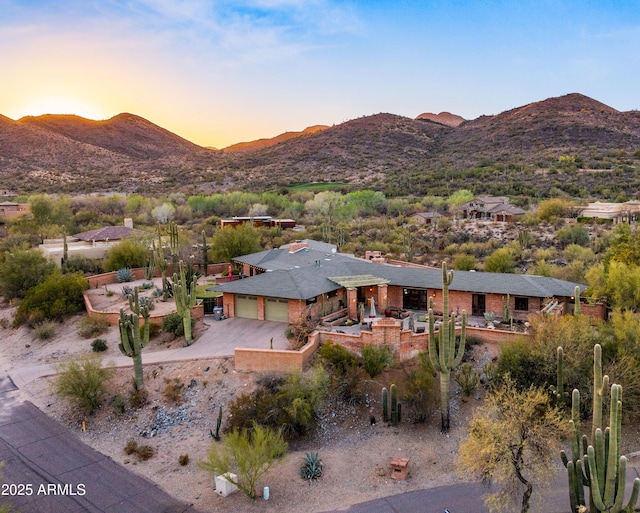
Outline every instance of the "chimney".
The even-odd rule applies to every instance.
[[[386,259],[382,256],[380,251],[366,251],[365,254],[365,259],[372,262],[373,263],[378,264],[382,264],[386,263]]]

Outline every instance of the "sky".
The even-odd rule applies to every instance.
[[[136,114],[199,145],[221,148],[235,143],[269,137],[319,124],[332,125],[363,116],[386,112],[414,118],[424,112],[450,112],[468,119],[495,114],[550,97],[579,92],[621,111],[640,109],[640,0],[478,0],[343,0],[0,0],[0,114],[16,120],[26,115],[73,114],[101,121],[123,112]]]

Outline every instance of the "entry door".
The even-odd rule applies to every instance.
[[[481,316],[485,314],[486,308],[486,296],[483,294],[472,294],[472,315],[477,316]]]

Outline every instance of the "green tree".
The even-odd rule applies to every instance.
[[[20,324],[26,321],[31,314],[37,311],[47,319],[54,320],[61,320],[64,316],[79,312],[84,309],[84,303],[83,292],[90,286],[82,273],[73,273],[62,275],[56,271],[43,282],[30,289],[16,311],[15,320],[16,324]]]
[[[45,257],[42,252],[36,249],[30,249],[28,250],[19,250],[11,252],[5,254],[3,259],[0,263],[0,293],[7,299],[20,298],[24,298],[28,290],[43,281],[56,271],[56,265]]]
[[[106,382],[114,375],[114,369],[102,367],[101,357],[91,356],[67,362],[60,365],[57,370],[58,375],[54,383],[54,388],[57,395],[64,398],[68,398],[87,413],[89,414],[99,407],[106,392]]]
[[[566,432],[564,421],[558,409],[551,405],[549,395],[546,390],[533,387],[520,391],[508,378],[502,386],[494,390],[487,398],[484,405],[476,409],[470,423],[468,436],[460,445],[457,463],[460,473],[477,475],[484,483],[497,483],[501,485],[500,490],[487,496],[485,501],[491,512],[502,511],[513,511],[519,506],[521,513],[529,512],[533,489],[549,481],[554,475],[553,455],[559,448],[559,440]]]
[[[235,430],[224,437],[221,448],[216,442],[212,442],[207,455],[207,460],[201,463],[201,467],[212,473],[223,475],[254,501],[257,496],[256,487],[258,480],[280,461],[287,451],[287,445],[280,431],[261,426],[254,422],[252,429]],[[231,471],[237,475],[237,479],[231,479],[229,474]]]
[[[499,248],[486,258],[484,264],[484,269],[486,272],[503,273],[515,273],[515,262],[510,252],[504,248]]]
[[[131,239],[124,239],[121,242],[109,249],[103,262],[103,268],[105,272],[117,270],[123,268],[135,268],[144,267],[148,262],[150,255],[149,247],[141,242],[138,242]]]
[[[612,260],[607,267],[603,262],[592,266],[586,273],[586,279],[589,286],[586,293],[588,297],[599,300],[606,299],[610,308],[636,311],[640,306],[640,266]]]
[[[460,253],[455,256],[453,263],[454,270],[460,270],[464,271],[475,270],[477,267],[477,259],[472,255],[465,253]]]
[[[215,232],[211,245],[212,247],[210,255],[213,262],[229,262],[236,257],[260,251],[259,236],[258,232],[250,224],[246,223],[236,227],[228,226]]]
[[[570,209],[571,203],[561,198],[551,198],[553,199],[544,200],[539,203],[537,210],[537,215],[541,221],[552,221],[559,218],[566,217]]]

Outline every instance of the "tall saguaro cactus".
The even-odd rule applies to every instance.
[[[591,513],[630,513],[635,511],[640,491],[640,478],[634,480],[629,502],[624,506],[627,458],[621,454],[622,387],[616,383],[610,386],[609,426],[602,430],[602,416],[603,396],[609,389],[609,377],[602,374],[601,346],[597,344],[594,347],[594,378],[593,401],[592,444],[588,444],[587,436],[583,435],[580,441],[579,411],[580,395],[578,390],[573,390],[572,401],[572,417],[570,421],[572,457],[570,461],[563,450],[561,456],[568,473],[570,500],[572,512],[586,507],[584,486],[589,487],[589,504]]]
[[[157,248],[154,240],[152,243],[153,259],[154,263],[154,267],[160,270],[162,278],[162,289],[166,294],[167,288],[167,281],[166,272],[168,268],[168,264],[164,256],[164,249],[163,249],[161,236],[158,230],[158,244]]]
[[[429,317],[429,345],[428,349],[429,357],[434,368],[439,373],[440,381],[441,405],[441,432],[448,432],[450,428],[450,413],[449,400],[451,373],[461,362],[465,349],[467,316],[466,311],[462,310],[462,324],[459,345],[456,346],[456,339],[455,326],[456,314],[449,312],[449,287],[453,281],[454,271],[447,271],[446,261],[442,263],[442,271],[443,319],[440,325],[438,339],[435,335],[435,321],[433,309],[433,299],[430,300]]]
[[[176,273],[176,267],[178,262],[179,250],[179,237],[177,224],[172,221],[169,225],[170,249],[170,253],[172,257],[173,272]]]
[[[133,297],[129,295],[129,301],[132,314],[126,314],[121,308],[119,323],[121,341],[119,345],[120,350],[124,355],[133,359],[134,367],[134,376],[137,388],[144,387],[143,376],[142,358],[141,356],[142,350],[148,342],[149,338],[149,305],[140,305],[138,294],[138,289],[135,287]],[[142,316],[144,320],[143,329],[141,334],[139,317]]]
[[[176,307],[178,314],[182,317],[185,337],[185,344],[188,345],[192,342],[191,317],[191,308],[195,306],[196,294],[196,287],[197,277],[194,273],[191,284],[187,285],[186,275],[187,275],[186,267],[183,261],[179,261],[179,274],[174,272],[173,279],[173,290]]]
[[[202,257],[203,273],[205,277],[208,275],[208,247],[206,239],[206,235],[204,230],[202,230]]]

